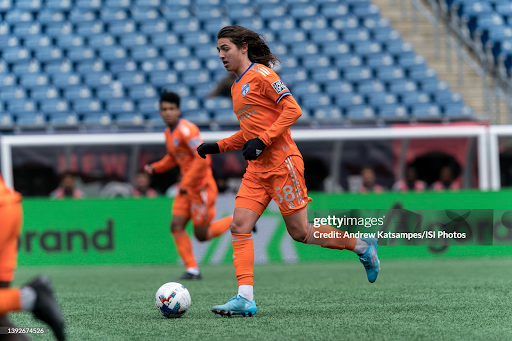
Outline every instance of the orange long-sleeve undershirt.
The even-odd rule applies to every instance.
[[[263,142],[268,146],[272,144],[272,142],[292,126],[302,114],[301,108],[292,96],[288,95],[283,97],[280,102],[282,109],[282,113],[269,129],[259,136],[259,139]]]
[[[168,154],[166,154],[162,159],[152,164],[154,173],[164,173],[170,170],[176,166],[177,166],[177,163],[175,159],[172,155]]]
[[[268,146],[293,125],[302,114],[301,108],[292,96],[289,95],[282,98],[280,102],[282,110],[282,112],[278,119],[271,125],[272,126],[258,137]],[[241,130],[229,137],[218,141],[219,150],[221,153],[226,151],[239,149],[242,148],[246,140]]]

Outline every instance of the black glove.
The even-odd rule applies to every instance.
[[[217,143],[202,143],[197,149],[197,151],[198,155],[205,159],[207,154],[217,154],[221,152]]]
[[[251,160],[255,160],[259,157],[266,147],[266,145],[258,138],[254,138],[249,140],[244,144],[243,149],[243,155],[245,159],[251,161]]]

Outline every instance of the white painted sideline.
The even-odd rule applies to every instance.
[[[489,171],[489,149],[488,128],[484,126],[437,126],[435,127],[372,128],[358,129],[292,129],[292,138],[297,141],[326,141],[349,140],[376,140],[399,139],[436,138],[471,137],[476,137],[478,148],[478,166],[479,186],[481,190],[488,190],[490,186]],[[164,135],[159,132],[155,133],[76,134],[71,134],[2,136],[0,140],[1,147],[2,175],[7,185],[13,186],[12,147],[31,146],[35,147],[67,145],[112,145],[141,144],[159,144],[164,142]],[[222,132],[201,132],[204,142],[214,142],[233,134],[237,131],[224,131]],[[512,135],[512,125],[507,131]]]

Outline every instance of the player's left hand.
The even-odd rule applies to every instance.
[[[244,158],[249,161],[254,160],[255,160],[259,157],[266,147],[266,145],[258,138],[254,138],[245,142],[245,143],[242,150]]]

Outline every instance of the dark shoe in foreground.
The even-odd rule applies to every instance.
[[[36,278],[31,282],[26,285],[33,288],[37,295],[34,307],[33,313],[36,318],[46,323],[53,331],[57,340],[61,341],[65,340],[64,327],[64,321],[61,310],[56,301],[52,289],[50,280],[47,276],[41,275]]]
[[[201,280],[202,278],[201,274],[195,275],[191,273],[187,272],[184,273],[184,274],[179,277],[176,278],[177,281],[182,280]]]

